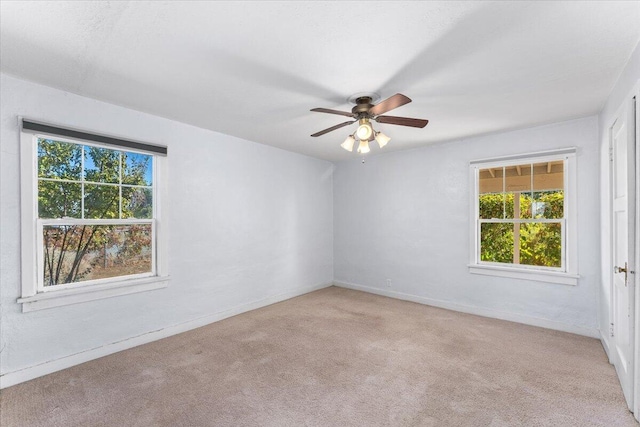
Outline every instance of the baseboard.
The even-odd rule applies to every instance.
[[[118,352],[204,326],[227,318],[299,296],[334,285],[330,282],[322,284],[306,287],[286,292],[241,305],[209,315],[130,338],[67,356],[40,364],[0,375],[0,389],[8,387],[83,363]]]
[[[601,331],[599,331],[600,333],[599,337],[608,359],[609,363],[612,363],[609,341],[608,337]]]
[[[514,313],[504,312],[497,310],[471,306],[419,296],[390,290],[380,289],[362,285],[337,281],[333,281],[334,286],[366,292],[379,295],[418,303],[465,313],[504,320],[566,332],[577,334],[594,338],[600,338],[599,330],[582,327],[565,323],[548,320]]]

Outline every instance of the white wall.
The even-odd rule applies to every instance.
[[[330,283],[332,279],[332,224],[333,218],[332,171],[334,166],[330,163],[105,103],[2,75],[0,79],[1,118],[0,289],[0,374],[4,375],[148,333],[210,316],[292,296]],[[22,314],[16,300],[20,295],[20,251],[19,146],[18,115],[34,119],[168,146],[170,225],[169,265],[171,280],[169,288]]]
[[[364,164],[357,160],[339,163],[334,174],[334,279],[348,286],[436,305],[596,336],[596,295],[600,276],[598,175],[599,155],[597,116],[540,127],[455,141],[413,150],[384,154],[368,158]],[[468,273],[470,236],[469,229],[470,216],[469,161],[479,159],[566,147],[577,146],[579,261],[579,284],[575,286],[475,275]],[[391,287],[387,287],[386,279],[391,279]]]
[[[602,250],[601,265],[601,285],[599,290],[598,313],[600,327],[604,344],[608,347],[611,295],[611,271],[612,273],[610,238],[611,218],[609,208],[610,202],[609,151],[609,130],[612,126],[617,112],[633,89],[640,81],[640,44],[638,44],[631,56],[625,68],[619,77],[599,116],[600,167],[601,184],[600,188],[601,202],[601,234]]]

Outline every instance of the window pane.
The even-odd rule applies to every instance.
[[[89,219],[110,219],[119,218],[119,187],[111,185],[85,184],[84,214],[84,218]]]
[[[151,224],[136,224],[134,225],[85,225],[45,226],[43,230],[44,286],[53,286],[62,284],[151,272]]]
[[[62,218],[66,217],[77,218],[81,217],[81,183],[72,183],[60,181],[44,181],[40,180],[38,183],[38,212],[39,218]]]
[[[563,161],[554,161],[552,162],[538,163],[534,164],[533,189],[535,191],[560,191],[564,190],[564,165]]]
[[[123,184],[138,185],[144,185],[151,186],[152,184],[153,167],[152,156],[128,152],[123,152],[123,178],[122,180]]]
[[[562,190],[556,190],[558,191],[534,192],[534,200],[532,208],[532,212],[535,218],[556,219],[564,218],[564,194]]]
[[[532,209],[535,218],[544,218],[555,219],[564,217],[564,161],[552,161],[554,162],[538,163],[534,165],[534,202]]]
[[[505,190],[507,193],[507,214],[506,218],[530,218],[527,202],[527,197],[530,198],[531,190],[531,164],[519,164],[521,165],[510,166],[505,168]]]
[[[84,146],[84,154],[85,180],[93,182],[115,183],[116,185],[120,180],[120,152],[115,150],[108,149],[89,146]]]
[[[82,151],[80,146],[76,144],[39,138],[38,141],[38,177],[42,178],[61,179],[80,181],[82,172],[81,155]]]
[[[479,217],[482,219],[502,219],[504,214],[504,194],[500,193],[496,194],[490,194],[481,194],[479,197]]]
[[[531,219],[532,196],[530,192],[524,192],[520,193],[519,200],[519,218],[524,219]]]
[[[122,192],[122,217],[125,218],[149,219],[153,217],[152,189],[148,188],[124,187],[123,185]]]
[[[505,167],[505,192],[531,192],[531,164],[523,164],[519,165]]]
[[[514,218],[515,206],[514,202],[519,199],[515,197],[517,193],[506,193],[504,194],[505,198],[505,219],[512,219]]]
[[[553,267],[561,267],[561,252],[562,234],[561,223],[531,223],[520,225],[520,264]]]
[[[485,261],[507,263],[513,263],[514,235],[513,231],[514,227],[513,223],[481,223],[481,252],[480,257],[481,261]]]
[[[502,167],[498,168],[494,168],[482,169],[479,172],[479,194],[494,193],[499,193],[503,192],[503,168]]]

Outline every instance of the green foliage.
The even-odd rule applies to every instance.
[[[77,218],[94,219],[153,218],[151,182],[147,182],[151,166],[151,156],[75,144],[47,139],[38,139],[38,210],[40,218]],[[114,258],[123,261],[150,248],[151,238],[149,225],[77,225],[45,227],[43,238],[44,242],[45,286],[76,282],[90,274],[99,261],[96,255],[101,249],[106,266],[107,248],[115,248]]]
[[[122,190],[123,199],[122,210],[122,218],[134,218],[145,219],[152,218],[153,214],[152,195],[151,189],[145,188],[141,188],[123,187]]]
[[[561,219],[564,215],[564,193],[561,191],[547,191],[545,192],[538,192],[534,193],[536,203],[542,203],[545,210],[534,218]]]
[[[479,214],[481,219],[494,219],[498,218],[500,219],[504,218],[505,198],[505,194],[501,193],[494,194],[493,192],[489,194],[484,194],[480,195],[479,200]]]
[[[513,262],[513,248],[514,240],[513,225],[508,223],[483,223],[481,230],[481,261],[509,263]]]
[[[45,178],[52,178],[65,179],[77,181],[81,180],[82,168],[82,146],[74,144],[46,139],[39,139],[38,144],[38,177]]]
[[[520,228],[520,264],[553,267],[561,267],[561,227],[559,223],[531,223],[529,224],[522,224]]]
[[[119,216],[119,188],[116,186],[112,186],[89,184],[85,184],[84,213],[84,217],[88,219],[117,219]]]
[[[519,263],[525,265],[560,267],[562,252],[562,237],[561,223],[533,223],[519,224]],[[480,241],[481,245],[480,257],[482,261],[509,263],[513,263],[514,245],[515,234],[513,221],[505,223],[482,223]],[[529,193],[521,193],[519,198],[520,208],[520,218],[549,219],[561,219],[564,215],[564,195],[562,191],[533,192],[533,196]],[[481,219],[512,219],[514,212],[514,193],[498,193],[496,194],[481,194],[479,198],[479,214]]]
[[[38,181],[38,209],[40,218],[81,218],[81,184],[77,183],[70,183],[62,181]]]
[[[38,149],[38,177],[63,180],[80,181],[82,172],[82,147],[78,145],[49,140],[39,140]],[[44,218],[61,218],[68,217],[81,218],[81,185],[77,183],[71,183],[63,181],[38,181],[38,195],[39,217]]]
[[[85,153],[86,159],[85,170],[85,180],[92,182],[119,183],[120,175],[120,158],[121,152],[105,148],[101,148],[85,146]],[[93,162],[93,166],[87,166],[87,164],[92,165]]]

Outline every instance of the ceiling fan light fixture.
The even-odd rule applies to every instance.
[[[355,142],[355,140],[354,135],[349,135],[341,145],[342,148],[352,153]]]
[[[378,143],[381,149],[382,148],[392,139],[380,131],[379,132],[375,132],[375,139]]]
[[[370,152],[369,141],[367,140],[360,140],[360,142],[357,151],[358,153],[365,154],[369,152]]]
[[[360,125],[357,130],[356,134],[361,141],[368,140],[370,139],[373,133],[373,129],[368,119],[361,119],[360,121]]]
[[[348,98],[349,102],[356,104],[350,112],[323,108],[314,108],[310,111],[332,114],[348,117],[352,119],[315,133],[310,136],[317,137],[357,122],[358,126],[355,132],[348,136],[340,146],[351,153],[357,140],[359,144],[357,149],[358,153],[365,154],[370,152],[370,142],[375,140],[381,149],[389,143],[391,138],[381,132],[375,130],[372,126],[372,121],[393,125],[406,126],[417,128],[423,128],[430,122],[425,119],[421,119],[384,115],[389,111],[410,103],[411,99],[402,94],[397,93],[381,102],[376,102],[380,98],[378,94],[360,93]]]

